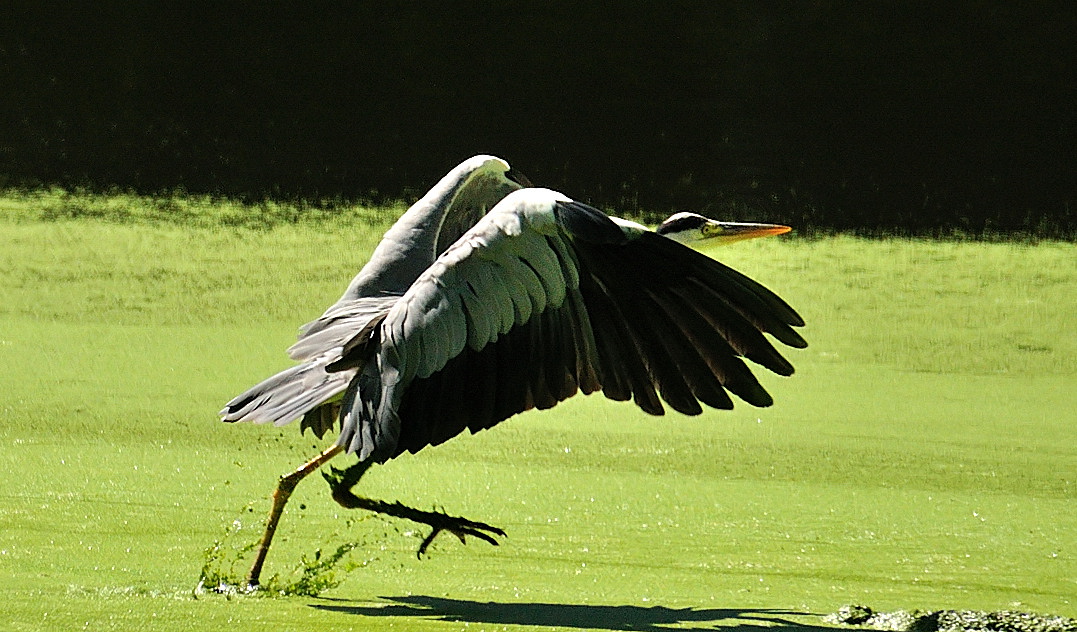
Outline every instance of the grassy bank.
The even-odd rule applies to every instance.
[[[299,326],[335,300],[397,211],[282,210],[194,201],[185,219],[140,198],[83,200],[49,194],[0,200],[0,477],[0,597],[6,605],[0,629],[351,629],[500,629],[820,626],[820,615],[852,601],[880,608],[1020,609],[1077,616],[1077,531],[1072,516],[1077,490],[1077,339],[1075,245],[1064,243],[1029,245],[852,239],[779,239],[734,245],[715,254],[785,296],[806,317],[809,349],[788,354],[799,371],[793,378],[765,378],[777,405],[687,418],[654,418],[597,397],[580,398],[375,469],[363,482],[363,492],[492,522],[510,533],[500,548],[440,539],[427,561],[413,557],[422,535],[407,524],[350,515],[332,503],[318,479],[299,487],[266,570],[287,580],[301,559],[357,541],[349,560],[362,565],[320,598],[231,598],[192,594],[208,547],[220,540],[230,552],[256,539],[275,478],[322,447],[293,427],[224,426],[214,414],[234,393],[289,363],[283,352]]]

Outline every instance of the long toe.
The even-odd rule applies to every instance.
[[[447,531],[456,536],[462,543],[466,545],[466,538],[470,536],[480,539],[494,546],[500,546],[495,536],[505,537],[506,533],[501,528],[484,523],[470,520],[460,517],[453,517],[438,511],[436,520],[431,520],[432,531],[422,542],[417,552],[417,557],[421,559],[425,554],[429,546],[440,532]]]

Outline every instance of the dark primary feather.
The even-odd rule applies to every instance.
[[[676,279],[687,277],[694,279],[726,299],[730,306],[762,331],[770,334],[783,343],[796,348],[804,348],[808,343],[791,327],[799,327],[805,324],[800,315],[782,299],[758,282],[727,266],[699,252],[648,231],[626,246],[636,246],[641,257],[664,263],[661,269],[650,269],[645,265],[636,267],[641,272],[659,278]]]
[[[630,354],[630,358],[643,357],[650,378],[666,402],[678,410],[696,407],[685,398],[685,388],[692,389],[683,376],[695,366],[696,396],[714,385],[713,380],[753,405],[766,406],[772,401],[739,356],[748,357],[777,373],[788,374],[792,368],[760,332],[759,328],[791,341],[804,342],[789,326],[801,320],[781,299],[758,284],[746,285],[740,274],[691,249],[649,232],[620,246],[600,246],[578,243],[577,251],[590,276],[603,282],[581,286],[586,302],[631,306],[608,315],[606,320],[595,320],[596,335],[624,339],[626,330],[643,354]],[[650,399],[649,387],[637,394]],[[700,358],[708,370],[699,370]]]

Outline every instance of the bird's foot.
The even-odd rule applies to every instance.
[[[499,543],[494,536],[505,537],[506,533],[498,527],[481,522],[473,521],[465,518],[451,516],[443,512],[420,512],[432,517],[429,521],[419,521],[431,527],[432,531],[422,542],[417,552],[417,557],[421,559],[437,535],[443,531],[450,533],[456,536],[462,544],[466,544],[466,537],[471,536],[482,540],[497,547]]]
[[[438,534],[445,532],[453,534],[465,545],[468,536],[477,538],[495,546],[500,545],[495,537],[505,537],[506,533],[500,528],[489,524],[450,515],[442,511],[425,511],[406,506],[398,502],[391,503],[357,496],[350,489],[356,477],[349,474],[349,470],[339,470],[331,467],[329,472],[323,473],[332,490],[332,497],[337,503],[346,508],[365,509],[377,513],[407,520],[429,526],[433,531],[422,541],[416,555],[421,559]]]

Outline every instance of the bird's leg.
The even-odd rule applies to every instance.
[[[280,477],[277,488],[273,495],[273,502],[262,539],[259,545],[254,562],[248,574],[246,583],[248,589],[258,588],[262,568],[285,505],[299,482],[308,475],[320,467],[329,460],[343,452],[344,448],[338,445],[333,445],[302,465],[294,471]]]
[[[466,536],[473,536],[496,546],[500,543],[493,536],[506,536],[505,532],[500,528],[484,523],[452,516],[440,511],[424,511],[412,508],[397,502],[392,503],[360,497],[354,494],[351,490],[370,467],[372,461],[358,463],[344,470],[330,468],[331,472],[322,474],[331,487],[333,499],[343,507],[351,509],[364,509],[377,513],[428,525],[433,530],[422,542],[416,554],[421,559],[436,536],[443,530],[456,535],[462,543],[466,543]]]

